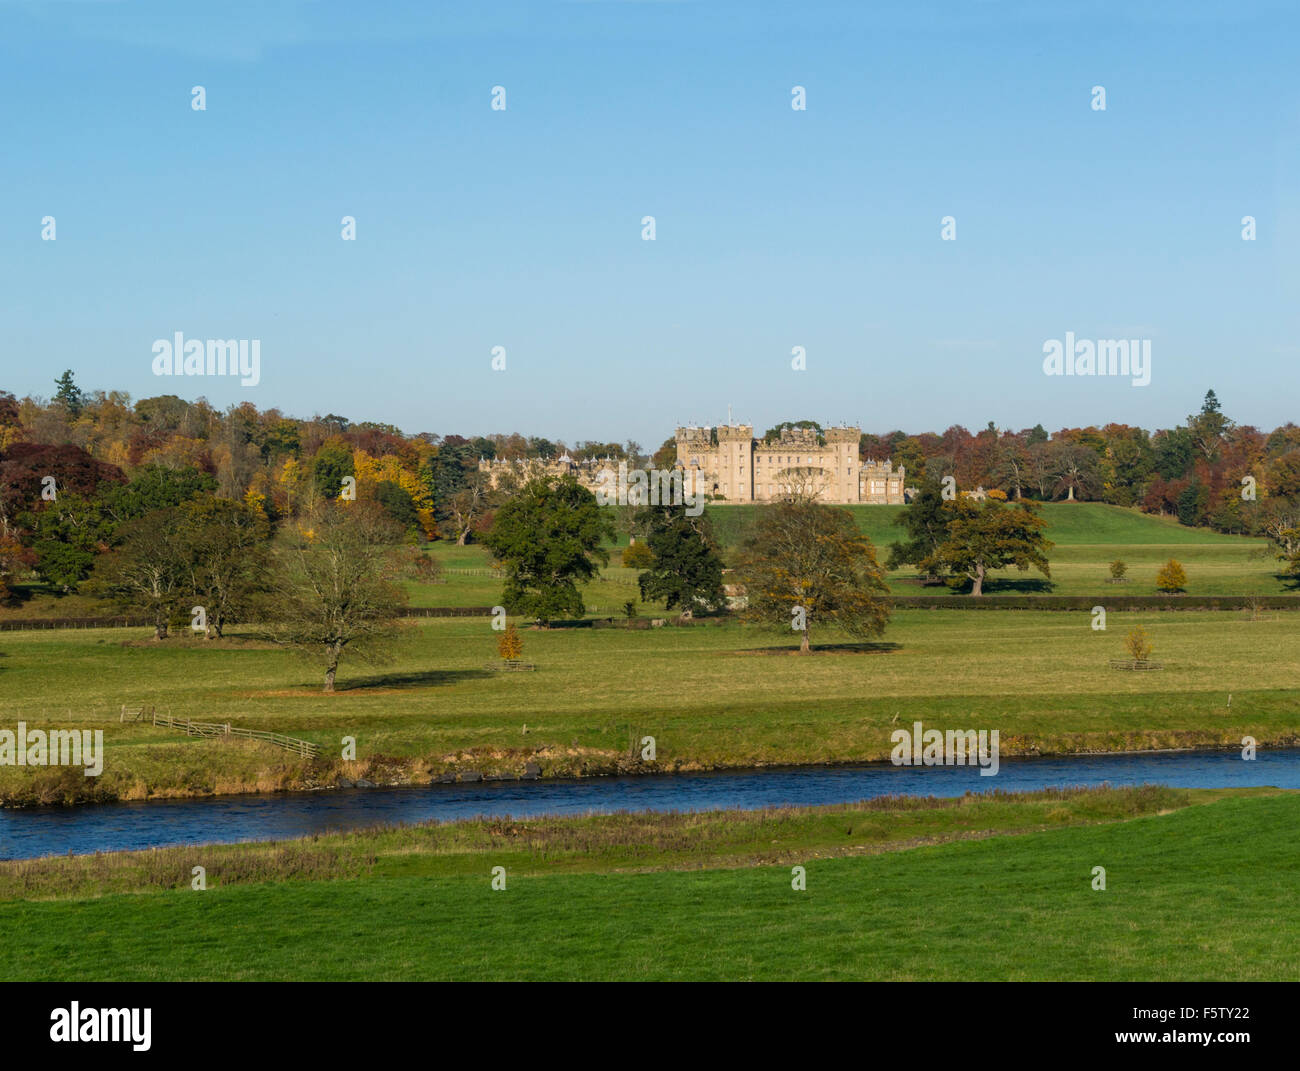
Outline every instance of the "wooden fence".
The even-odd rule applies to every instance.
[[[213,738],[239,738],[255,740],[269,743],[305,758],[317,758],[321,749],[317,744],[276,732],[238,728],[228,723],[216,723],[202,722],[155,713],[151,708],[140,708],[130,709],[124,706],[119,720],[142,720],[148,715],[155,727],[166,728],[184,732],[188,736],[197,736]]]

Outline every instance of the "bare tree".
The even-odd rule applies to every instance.
[[[324,692],[333,692],[337,669],[345,649],[372,663],[386,660],[406,598],[397,584],[408,564],[398,545],[403,533],[375,503],[360,501],[323,502],[302,524],[279,554],[271,609],[276,619],[268,628],[268,638],[324,661]]]
[[[463,546],[476,525],[492,506],[495,500],[490,479],[484,472],[474,472],[467,478],[465,486],[451,497],[447,506],[449,517],[444,526],[455,539],[458,546]]]
[[[1088,446],[1068,441],[1054,443],[1052,452],[1056,491],[1068,491],[1067,500],[1073,501],[1097,490],[1099,485],[1097,453]]]
[[[777,498],[792,502],[808,502],[817,500],[823,496],[828,486],[827,473],[821,467],[807,466],[799,466],[782,469],[776,475]]]

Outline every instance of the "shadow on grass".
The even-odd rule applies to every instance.
[[[492,672],[482,669],[459,669],[380,674],[360,678],[336,681],[335,688],[337,692],[355,691],[373,689],[416,688],[452,684],[464,680],[482,679],[496,676]]]
[[[997,578],[985,581],[984,594],[1008,593],[1013,594],[1050,593],[1055,590],[1055,585],[1049,580],[1041,578],[1026,578],[1022,579],[1008,578]],[[964,591],[970,591],[970,585],[965,585]]]
[[[1289,592],[1300,591],[1300,573],[1295,574],[1287,573],[1277,573],[1273,575],[1283,586]]]
[[[844,642],[846,643],[813,644],[809,655],[834,654],[868,654],[887,653],[902,649],[902,645],[894,642]],[[735,650],[731,653],[741,655],[764,656],[800,655],[799,645],[784,646]]]

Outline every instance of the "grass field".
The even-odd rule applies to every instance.
[[[1187,568],[1189,595],[1270,595],[1296,591],[1293,580],[1282,575],[1267,541],[1185,527],[1174,520],[1096,503],[1048,503],[1041,507],[1048,524],[1047,537],[1056,544],[1049,554],[1052,574],[1050,581],[1033,571],[1004,570],[992,573],[988,593],[1051,593],[1061,595],[1156,595],[1155,573],[1173,556]],[[499,603],[502,582],[486,574],[491,564],[489,554],[479,546],[459,547],[436,544],[429,551],[444,566],[446,584],[409,586],[413,606],[490,606]],[[635,601],[639,613],[654,613],[661,607],[639,601],[636,570],[622,569],[616,549],[609,564],[583,594],[590,614],[622,615],[624,602]],[[884,563],[890,544],[902,538],[903,532],[894,522],[903,512],[902,506],[847,506]],[[739,544],[762,506],[710,506],[708,510],[725,555]],[[917,587],[915,569],[897,570],[887,576],[892,592],[902,595],[947,594],[946,587]],[[1121,587],[1109,584],[1109,564],[1118,558],[1127,562],[1129,582]]]
[[[938,801],[880,801],[848,808],[686,816],[631,816],[462,824],[320,838],[278,846],[244,845],[0,864],[0,977],[7,980],[274,979],[1000,979],[1296,980],[1300,971],[1294,952],[1300,934],[1294,896],[1300,865],[1293,845],[1300,795],[1274,792],[1186,792],[1152,788]],[[208,890],[189,889],[192,865],[208,866]],[[793,865],[806,868],[806,892],[792,889]],[[506,889],[493,892],[489,872],[505,867]],[[1106,891],[1092,889],[1095,866],[1106,868]]]
[[[1293,581],[1281,575],[1267,541],[1185,527],[1174,520],[1096,503],[1049,503],[1041,507],[1054,548],[1050,553],[1052,576],[1049,582],[1035,572],[996,571],[985,589],[992,593],[1051,593],[1061,595],[1155,595],[1155,573],[1172,556],[1187,567],[1189,595],[1270,595],[1296,591]],[[412,607],[487,607],[499,604],[503,583],[491,574],[491,559],[484,548],[438,542],[427,551],[442,565],[444,582],[406,584]],[[641,615],[663,613],[662,605],[640,600],[637,579],[640,571],[621,568],[620,553],[627,537],[611,548],[611,562],[583,592],[589,616],[622,616],[629,600]],[[113,609],[85,596],[58,597],[34,588],[34,597],[0,608],[0,619],[93,616]],[[901,538],[903,532],[894,523],[903,506],[853,506],[847,507],[876,547],[881,563],[887,558],[889,544]],[[707,507],[726,556],[739,543],[761,507],[741,505]],[[948,594],[946,587],[917,587],[914,569],[901,569],[887,576],[892,592],[901,595]],[[1130,583],[1119,587],[1108,584],[1110,562],[1118,558],[1127,561]]]
[[[1248,733],[1265,745],[1300,742],[1300,710],[1294,685],[1300,670],[1300,636],[1295,615],[1284,612],[1111,613],[1105,633],[1092,630],[1090,613],[1026,611],[980,614],[951,610],[898,610],[881,645],[866,651],[847,645],[808,657],[793,655],[793,638],[736,624],[656,629],[524,629],[524,656],[538,666],[536,672],[495,674],[483,669],[494,658],[496,637],[486,618],[420,619],[410,624],[391,664],[377,668],[345,659],[336,695],[321,694],[319,669],[280,650],[234,640],[210,644],[186,637],[155,644],[143,628],[0,633],[0,725],[103,728],[107,769],[97,780],[71,772],[0,766],[0,793],[10,801],[62,801],[71,790],[127,799],[311,786],[362,776],[386,783],[421,782],[465,770],[518,776],[531,761],[549,775],[875,760],[888,758],[892,728],[918,720],[943,728],[998,728],[1003,755],[1197,746],[1234,746]],[[154,704],[163,713],[303,736],[338,757],[343,736],[357,738],[358,762],[305,762],[265,745],[189,738],[141,724],[117,724],[123,702]],[[1107,663],[1122,654],[1122,636],[1135,622],[1145,625],[1164,670],[1146,673],[1116,673]],[[631,740],[655,735],[659,761],[641,767],[628,756]],[[845,637],[814,632],[813,642],[833,646]]]

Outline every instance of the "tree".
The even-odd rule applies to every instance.
[[[211,475],[192,466],[172,468],[157,464],[148,464],[141,469],[125,484],[108,486],[102,496],[106,511],[118,524],[140,517],[151,511],[181,504],[215,492],[218,484]]]
[[[858,530],[852,514],[844,509],[810,501],[793,501],[774,504],[763,511],[737,562],[737,571],[747,591],[747,618],[783,629],[802,625],[800,652],[810,652],[811,623],[838,627],[850,635],[862,638],[881,635],[890,617],[888,590],[872,544]]]
[[[1072,501],[1089,496],[1101,487],[1098,475],[1098,456],[1094,449],[1081,443],[1064,440],[1053,443],[1052,458],[1057,491],[1068,491],[1067,500]]]
[[[342,439],[334,438],[324,443],[317,452],[312,465],[312,472],[315,488],[319,495],[327,499],[336,499],[340,497],[343,486],[342,481],[345,476],[355,476],[355,471],[352,451]]]
[[[396,545],[403,533],[375,502],[326,500],[311,512],[278,555],[272,583],[271,611],[276,619],[266,630],[267,638],[324,661],[324,692],[333,692],[337,668],[345,651],[372,663],[385,660],[407,598],[397,584],[407,563]]]
[[[14,534],[0,530],[0,601],[7,599],[11,594],[11,585],[16,578],[29,570],[34,563],[35,555],[22,545]]]
[[[1233,422],[1223,415],[1220,404],[1213,389],[1207,391],[1200,413],[1188,417],[1187,428],[1194,446],[1204,457],[1208,463],[1216,460],[1223,445],[1234,426]]]
[[[502,602],[512,613],[524,614],[540,622],[565,614],[580,616],[586,611],[577,584],[596,575],[596,563],[605,564],[609,556],[601,544],[614,538],[613,525],[592,492],[580,486],[571,475],[557,479],[541,478],[529,482],[497,511],[492,527],[481,540],[506,571]]]
[[[932,559],[935,552],[946,536],[947,526],[954,514],[953,502],[944,499],[938,478],[929,477],[922,481],[917,495],[895,520],[895,524],[904,528],[908,537],[905,541],[891,544],[887,567],[892,570],[908,564],[918,565],[923,561]]]
[[[1127,570],[1127,564],[1122,560],[1115,560],[1110,563],[1109,569],[1111,578],[1118,581],[1125,579]]]
[[[1039,499],[1046,499],[1055,478],[1056,455],[1052,443],[1045,441],[1029,442],[1026,470],[1027,481],[1034,489]]]
[[[649,568],[637,578],[642,601],[662,601],[669,610],[679,607],[691,610],[700,607],[710,610],[725,603],[721,561],[711,522],[706,515],[689,516],[685,504],[650,506],[639,512],[637,524],[646,531],[645,543],[632,546],[645,546],[650,556]],[[625,551],[624,564],[628,561]]]
[[[1176,512],[1180,523],[1189,526],[1197,526],[1204,518],[1209,497],[1208,489],[1198,482],[1193,482],[1183,489],[1176,499]]]
[[[796,421],[784,421],[767,430],[762,437],[764,441],[777,441],[783,431],[793,429],[809,429],[814,430],[818,444],[824,444],[825,440],[824,431],[822,427],[817,421],[804,419]]]
[[[1131,630],[1125,639],[1125,648],[1135,662],[1143,662],[1149,659],[1153,648],[1143,627],[1139,624]]]
[[[1123,506],[1131,506],[1140,501],[1154,470],[1154,455],[1147,432],[1140,428],[1112,424],[1103,429],[1106,438],[1105,459],[1111,475],[1108,484],[1103,488],[1106,501]]]
[[[1195,449],[1191,433],[1185,428],[1177,428],[1167,431],[1159,432],[1151,439],[1155,454],[1154,461],[1156,471],[1162,479],[1168,481],[1182,478],[1191,466]]]
[[[120,531],[121,547],[102,563],[96,573],[95,586],[124,608],[141,610],[150,616],[158,640],[166,639],[170,624],[188,595],[189,561],[180,512],[177,507],[167,507],[146,514],[123,525]]]
[[[999,442],[996,465],[993,475],[996,480],[1013,491],[1015,500],[1021,500],[1023,488],[1028,481],[1029,453],[1028,448],[1019,437],[1007,435]]]
[[[445,519],[443,523],[444,532],[460,546],[464,546],[469,537],[500,496],[496,495],[486,474],[476,471],[466,478],[462,487],[451,495],[444,508]]]
[[[180,533],[188,571],[188,586],[198,604],[203,606],[208,627],[218,638],[223,636],[225,626],[249,613],[258,597],[267,591],[266,578],[271,563],[268,546],[269,526],[264,513],[241,503],[217,498],[203,498],[186,503],[179,508]]]
[[[676,463],[677,457],[675,437],[670,437],[664,441],[651,457],[651,467],[666,471],[672,469]]]
[[[1187,578],[1183,566],[1176,559],[1171,559],[1157,572],[1156,585],[1159,590],[1167,594],[1172,594],[1184,590]]]
[[[72,371],[68,368],[55,382],[57,389],[55,398],[67,411],[70,416],[74,418],[80,415],[84,407],[84,396],[82,391],[75,383]]]
[[[508,623],[498,641],[498,651],[501,658],[506,661],[517,660],[522,656],[522,640],[514,623]]]
[[[1273,459],[1269,465],[1267,475],[1267,485],[1270,494],[1287,498],[1300,496],[1300,449],[1295,449]]]
[[[406,533],[414,531],[418,533],[419,525],[419,518],[414,501],[409,493],[397,483],[389,480],[384,480],[374,484],[374,498],[389,517]]]
[[[18,522],[18,514],[39,512],[51,501],[47,491],[52,476],[55,499],[70,495],[90,497],[114,484],[126,484],[126,476],[117,466],[99,461],[82,448],[71,444],[54,445],[20,442],[14,444],[0,456],[0,530]]]
[[[991,498],[979,505],[966,497],[955,502],[955,515],[948,525],[945,538],[932,555],[920,564],[932,571],[964,575],[972,581],[972,596],[982,596],[984,581],[990,571],[1015,565],[1022,573],[1032,566],[1049,578],[1050,567],[1046,554],[1054,545],[1042,535],[1047,523],[1037,514],[1038,507],[1027,501],[1008,503]]]
[[[655,562],[655,557],[653,553],[645,542],[633,542],[621,552],[621,563],[624,568],[638,569],[643,570],[651,568]]]
[[[1258,523],[1258,528],[1276,546],[1276,559],[1285,563],[1287,575],[1300,578],[1300,501],[1286,498],[1274,498],[1264,501]]]
[[[66,593],[75,589],[90,575],[98,556],[108,551],[112,543],[121,538],[119,526],[114,524],[100,498],[71,493],[60,495],[35,514],[23,516],[29,525],[28,536],[37,573],[45,581],[59,587]]]
[[[777,489],[774,497],[785,500],[796,501],[804,501],[816,499],[822,496],[828,488],[829,474],[820,467],[803,465],[782,468],[775,475]]]

